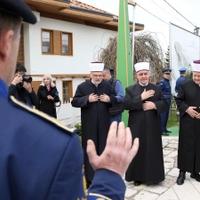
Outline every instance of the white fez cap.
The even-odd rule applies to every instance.
[[[141,70],[148,70],[149,72],[149,62],[138,62],[140,63],[136,63],[134,67],[135,67],[135,71],[137,72]]]
[[[200,64],[194,63],[191,64],[192,68],[192,71],[196,72],[200,72]]]
[[[102,72],[104,68],[104,63],[100,62],[91,62],[89,66],[90,72],[94,71],[98,72]]]

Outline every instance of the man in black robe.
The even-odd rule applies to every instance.
[[[94,173],[93,169],[89,163],[88,158],[86,152],[86,145],[88,139],[92,139],[95,143],[96,149],[99,156],[104,149],[106,141],[108,131],[110,123],[110,116],[108,110],[111,103],[116,101],[112,87],[108,81],[103,81],[103,72],[104,64],[95,62],[96,63],[91,63],[90,68],[91,73],[90,74],[90,80],[87,80],[79,85],[73,98],[72,103],[71,101],[73,107],[81,107],[81,114],[82,136],[82,144],[84,152],[85,175],[86,177],[87,186],[89,186],[92,180]]]
[[[185,178],[185,172],[191,172],[191,178],[193,178],[200,182],[200,124],[200,64],[195,64],[195,62],[192,66],[192,80],[189,80],[181,86],[177,96],[175,99],[180,113],[180,124],[179,135],[178,158],[178,167],[180,170],[179,175],[176,181],[178,185],[183,185]]]
[[[149,67],[149,63],[145,62],[141,62],[135,64],[136,77],[138,82],[134,85],[130,86],[126,88],[125,103],[125,109],[129,110],[129,114],[128,125],[131,129],[132,135],[133,133],[135,137],[139,137],[140,145],[138,153],[134,160],[129,167],[126,176],[126,181],[134,181],[134,185],[138,185],[142,183],[149,184],[157,184],[164,180],[164,166],[163,161],[162,142],[160,132],[160,113],[166,109],[166,104],[159,88],[159,87],[153,84],[149,83],[150,74]]]

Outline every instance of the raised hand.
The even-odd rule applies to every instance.
[[[17,73],[11,83],[11,84],[16,85],[19,83],[21,83],[23,79],[22,75],[21,75],[18,73]]]
[[[107,139],[106,147],[101,155],[97,155],[94,143],[92,140],[88,140],[87,145],[87,151],[89,159],[90,162],[94,169],[94,170],[101,169],[107,169],[112,171],[122,176],[123,176],[127,169],[130,163],[137,153],[139,146],[139,139],[135,138],[134,142],[132,142],[132,137],[131,133],[130,128],[125,128],[124,122],[120,122],[118,127],[117,122],[113,122],[110,127]]]

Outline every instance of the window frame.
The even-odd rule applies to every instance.
[[[61,46],[60,44],[61,48],[60,51],[61,55],[66,56],[73,56],[73,34],[71,32],[67,32],[61,31],[60,34],[60,40]],[[63,33],[64,34],[68,35],[68,43],[69,51],[68,49],[67,53],[63,53],[62,51],[63,45],[62,40],[63,42],[62,37]]]
[[[42,54],[46,55],[50,55],[54,54],[53,51],[53,30],[46,29],[42,29],[41,32],[41,50]],[[43,35],[42,37],[43,32],[49,32],[50,34],[50,51],[48,52],[43,52]]]

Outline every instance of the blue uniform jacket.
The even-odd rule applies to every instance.
[[[171,100],[171,88],[170,81],[167,79],[162,79],[159,84],[159,86],[161,89],[164,99],[169,100]]]
[[[30,108],[17,102],[8,101],[5,84],[0,79],[0,199],[5,200],[75,200],[82,196],[82,171],[83,157],[79,139],[77,135],[72,133],[60,124],[54,122],[49,118],[43,119],[38,112],[38,115]],[[89,192],[88,199],[95,199],[102,195],[104,199],[112,199],[121,200],[124,198],[125,186],[120,176],[112,172],[105,170],[98,170],[96,173],[95,178]]]
[[[181,85],[183,85],[188,79],[184,76],[180,76],[177,80],[176,83],[175,90],[178,94],[179,89],[180,91]]]

